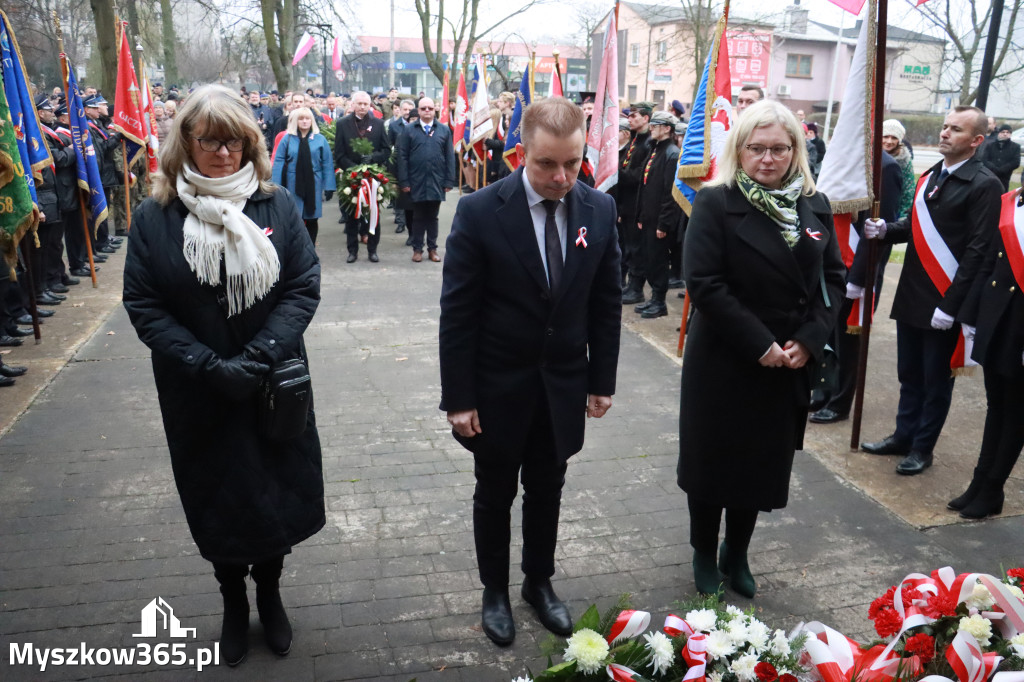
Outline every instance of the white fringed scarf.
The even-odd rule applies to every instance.
[[[229,317],[238,314],[266,295],[279,278],[280,264],[276,250],[265,232],[241,211],[246,202],[259,186],[254,167],[250,162],[235,173],[222,178],[212,178],[201,175],[186,164],[176,183],[177,193],[189,212],[184,224],[184,257],[201,284],[220,285],[220,266],[222,253],[225,266]]]

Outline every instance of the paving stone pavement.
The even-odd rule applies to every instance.
[[[211,567],[196,551],[183,516],[170,469],[147,351],[137,339],[119,305],[0,441],[0,678],[7,680],[129,679],[134,680],[505,680],[545,666],[538,647],[548,636],[519,596],[515,569],[512,601],[519,633],[514,646],[499,650],[481,632],[471,523],[472,459],[455,442],[440,411],[436,344],[441,265],[409,262],[409,250],[386,218],[379,263],[344,264],[344,240],[333,201],[322,221],[323,301],[307,335],[323,454],[328,521],[326,528],[287,557],[281,589],[296,633],[292,653],[281,659],[267,651],[253,610],[250,657],[238,668],[155,665],[32,666],[11,661],[29,642],[35,647],[133,647],[141,642],[185,641],[189,657],[218,638],[221,606]],[[570,463],[563,504],[555,586],[577,616],[592,602],[605,608],[626,592],[657,621],[694,592],[684,497],[675,485],[679,368],[671,359],[632,331],[624,331],[615,406],[604,419],[589,422],[586,447]],[[760,589],[753,603],[762,618],[781,627],[819,619],[854,637],[870,637],[866,608],[872,599],[906,574],[949,564],[960,570],[992,572],[1021,563],[1024,531],[1018,518],[917,530],[838,477],[808,454],[797,454],[789,508],[761,516],[750,558]],[[139,640],[141,610],[156,596],[167,600],[182,626],[197,628],[195,640]],[[441,210],[442,239],[447,232],[457,198],[453,195]],[[751,603],[729,592],[731,603]]]

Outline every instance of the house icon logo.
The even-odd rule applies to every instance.
[[[196,628],[182,628],[179,620],[174,614],[173,609],[161,596],[150,601],[141,611],[141,632],[132,636],[139,638],[146,638],[157,637],[159,632],[165,632],[172,638],[196,637]]]

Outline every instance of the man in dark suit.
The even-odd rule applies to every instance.
[[[998,226],[1002,185],[974,153],[983,142],[987,122],[984,112],[974,107],[958,106],[944,119],[938,148],[943,157],[920,181],[911,215],[887,226],[886,221],[865,221],[864,236],[892,243],[908,242],[906,257],[894,298],[891,315],[897,326],[897,369],[900,382],[900,397],[895,432],[884,440],[860,445],[865,452],[881,455],[905,455],[895,470],[902,475],[917,475],[932,465],[934,448],[949,410],[954,382],[950,364],[961,333],[961,310]]]
[[[370,97],[366,92],[358,91],[352,94],[353,112],[337,121],[335,137],[335,167],[343,170],[362,164],[375,164],[383,166],[389,157],[391,152],[382,121],[370,114]],[[360,237],[363,236],[367,245],[368,259],[376,264],[379,260],[376,252],[380,237],[379,225],[370,227],[361,219],[356,219],[346,215],[345,229],[348,253],[347,262],[352,263],[357,260]],[[372,145],[372,151],[368,154],[357,153],[351,145],[354,139],[368,140]],[[338,193],[342,200],[348,197],[342,193]]]
[[[636,304],[644,301],[643,287],[646,280],[642,235],[637,227],[637,200],[645,164],[653,145],[651,141],[650,122],[654,105],[650,102],[638,102],[630,105],[628,120],[631,131],[631,138],[620,164],[616,194],[619,221],[618,227],[622,232],[622,238],[625,248],[623,256],[628,266],[628,282],[622,297],[622,304]]]
[[[1009,184],[1012,174],[1021,164],[1021,146],[1011,140],[1012,130],[1011,126],[1004,124],[998,128],[996,141],[987,142],[980,153],[981,159],[985,166],[995,174],[1002,184],[1004,192],[1009,189]]]
[[[615,386],[621,316],[621,291],[614,200],[575,181],[583,158],[583,111],[563,98],[547,98],[526,108],[522,122],[522,143],[516,147],[522,165],[513,174],[460,200],[447,243],[441,300],[440,334],[441,404],[458,442],[474,453],[476,484],[473,508],[474,532],[483,596],[482,623],[485,634],[500,646],[512,643],[515,633],[508,593],[510,552],[510,510],[517,493],[520,472],[523,484],[523,598],[535,608],[543,625],[563,637],[571,633],[572,618],[551,587],[561,492],[568,458],[583,448],[585,417],[601,417],[611,406]]]

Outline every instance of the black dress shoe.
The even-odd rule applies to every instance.
[[[834,423],[848,419],[849,414],[840,413],[827,407],[819,410],[813,413],[809,416],[809,421],[813,423],[824,424]]]
[[[808,406],[808,412],[816,412],[823,408],[828,404],[830,398],[831,397],[820,390],[816,389],[811,391],[810,400]]]
[[[932,453],[926,454],[916,451],[912,451],[896,466],[896,472],[900,474],[909,476],[919,474],[932,465],[933,459]]]
[[[542,624],[547,629],[557,635],[567,637],[572,634],[573,623],[567,607],[555,594],[549,579],[534,581],[527,576],[524,580],[521,592],[522,598],[534,608]]]
[[[634,313],[640,314],[649,307],[655,302],[652,296],[652,298],[645,301],[639,304],[634,307]]]
[[[53,296],[49,295],[44,292],[44,293],[36,296],[36,304],[39,305],[52,306],[56,306],[61,304],[61,300]]]
[[[3,332],[7,335],[13,337],[21,337],[30,336],[35,332],[31,329],[26,329],[16,326],[10,326]]]
[[[93,256],[93,262],[98,264],[107,263],[107,257],[99,253],[95,253]]]
[[[30,314],[26,313],[15,319],[16,323],[23,326],[29,326],[33,324],[33,320]],[[40,319],[40,324],[42,324],[44,318],[52,317],[55,313],[54,311],[40,308],[37,308],[37,315]]]
[[[0,376],[0,387],[6,387],[11,386],[15,384],[15,379],[4,376]]]
[[[21,338],[17,338],[6,335],[0,335],[0,346],[19,346],[23,345],[23,341]]]
[[[668,289],[679,289],[684,287],[685,285],[684,281],[678,278],[669,278],[668,283]]]
[[[379,258],[377,254],[374,252],[375,253],[370,253],[368,256],[368,260],[371,262],[375,263],[379,262]]]
[[[80,280],[76,277],[66,275],[62,277],[62,284],[69,287],[71,286],[75,286],[80,284]]]
[[[95,249],[98,253],[107,254],[112,254],[116,252],[116,248],[112,246],[112,245],[108,243],[98,247]]]
[[[405,246],[412,246],[413,244],[413,240],[411,236],[410,236],[406,239]]]
[[[61,282],[56,282],[47,287],[47,290],[52,293],[59,294],[65,294],[70,291],[69,287]]]
[[[349,253],[348,257],[347,255],[346,263],[354,263],[357,259],[357,254],[353,253]]]
[[[7,365],[0,365],[0,376],[11,378],[18,377],[24,375],[27,371],[27,367],[22,367]]]
[[[44,293],[53,298],[59,301],[64,301],[68,297],[58,292],[55,292],[51,289],[46,289]]]
[[[82,268],[77,268],[70,271],[71,274],[77,277],[84,277],[91,278],[91,270],[87,267],[80,267]],[[95,270],[99,271],[98,266]]]
[[[483,592],[482,607],[482,629],[489,639],[500,646],[509,646],[515,639],[515,625],[512,615],[508,592],[490,589],[485,587]]]
[[[395,234],[399,234],[404,232],[406,228],[405,225],[397,225],[395,229]]]
[[[861,449],[867,453],[877,455],[907,455],[910,451],[910,447],[895,439],[895,435],[891,435],[878,442],[861,443]]]

